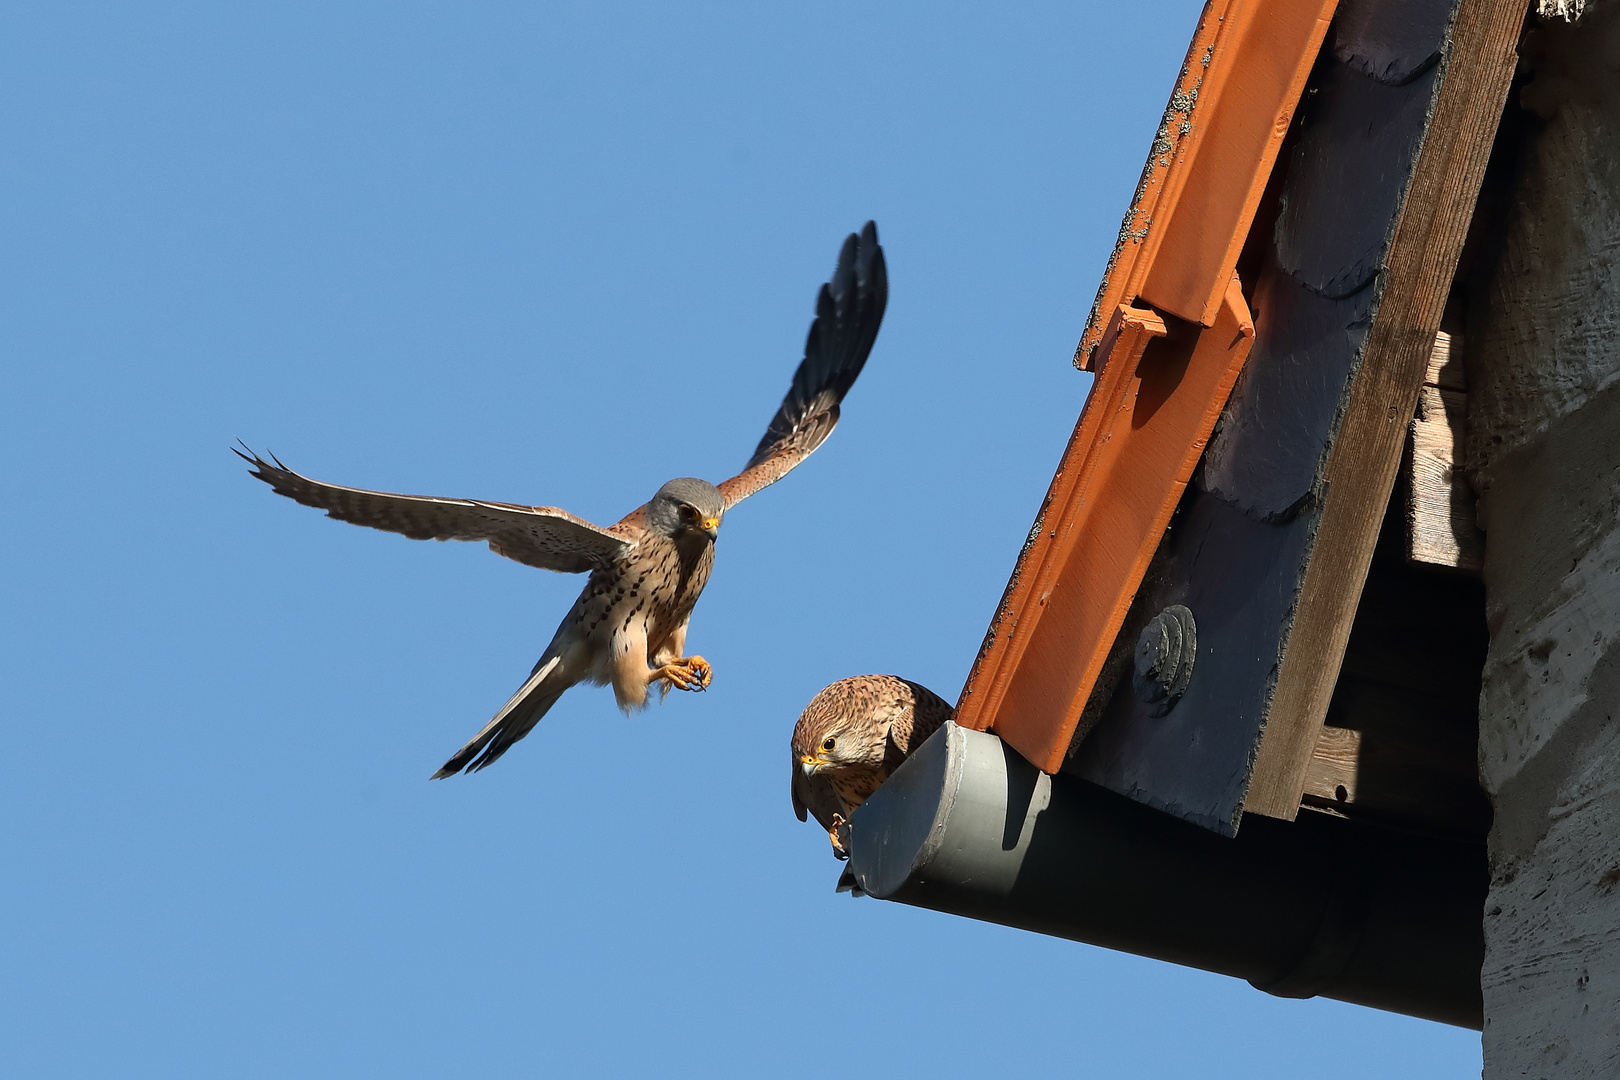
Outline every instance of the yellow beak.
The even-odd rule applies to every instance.
[[[806,755],[800,758],[800,764],[801,772],[807,777],[813,777],[820,767],[820,764],[814,757]]]

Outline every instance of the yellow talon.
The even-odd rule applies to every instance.
[[[700,692],[708,687],[713,677],[712,666],[701,657],[690,657],[667,664],[653,672],[650,677],[653,680],[660,680],[677,689]]]
[[[842,814],[835,812],[828,833],[835,856],[841,861],[849,859],[849,824]]]
[[[700,682],[703,689],[707,689],[713,678],[713,668],[702,656],[695,656],[686,659],[685,664],[694,679]]]

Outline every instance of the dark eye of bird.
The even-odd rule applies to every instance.
[[[685,521],[690,521],[695,519],[697,515],[695,510],[690,505],[680,507],[680,517]]]
[[[829,737],[822,742],[822,749],[827,752],[831,752],[834,748],[836,744],[836,739],[832,737]]]

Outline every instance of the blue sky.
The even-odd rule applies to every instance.
[[[1327,1062],[1342,1076],[1477,1077],[1478,1035],[1332,1002],[1273,1000],[1243,982],[925,911],[836,895],[826,840],[789,809],[787,742],[796,713],[821,685],[848,674],[892,670],[954,699],[1090,382],[1068,362],[1197,10],[1179,0],[1166,4],[925,5],[11,4],[0,50],[0,484],[8,510],[0,536],[0,732],[9,775],[0,789],[0,1043],[15,1076],[813,1076],[851,1069],[867,1075],[1296,1076]],[[422,544],[333,522],[271,495],[227,450],[237,437],[318,478],[395,490],[557,504],[600,522],[616,520],[674,475],[726,478],[746,459],[782,395],[841,236],[871,216],[881,227],[893,284],[886,325],[836,434],[806,466],[729,517],[690,643],[716,665],[714,688],[626,719],[605,690],[577,689],[492,770],[439,783],[426,778],[518,685],[579,587],[468,545]]]

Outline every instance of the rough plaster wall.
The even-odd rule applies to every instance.
[[[1483,781],[1495,804],[1484,967],[1485,1077],[1620,1077],[1620,380],[1620,4],[1589,4],[1579,22],[1544,24],[1525,45],[1533,74],[1518,101],[1529,112],[1501,227],[1500,248],[1483,290],[1471,292],[1469,456],[1487,539],[1485,574],[1491,640],[1481,701],[1480,763]]]
[[[1527,38],[1525,52],[1534,73],[1508,108],[1521,106],[1530,113],[1495,277],[1471,305],[1473,346],[1468,353],[1470,395],[1469,446],[1471,467],[1488,474],[1490,459],[1533,438],[1551,422],[1579,407],[1588,397],[1620,376],[1620,152],[1620,4],[1609,4],[1575,24],[1546,23]]]

